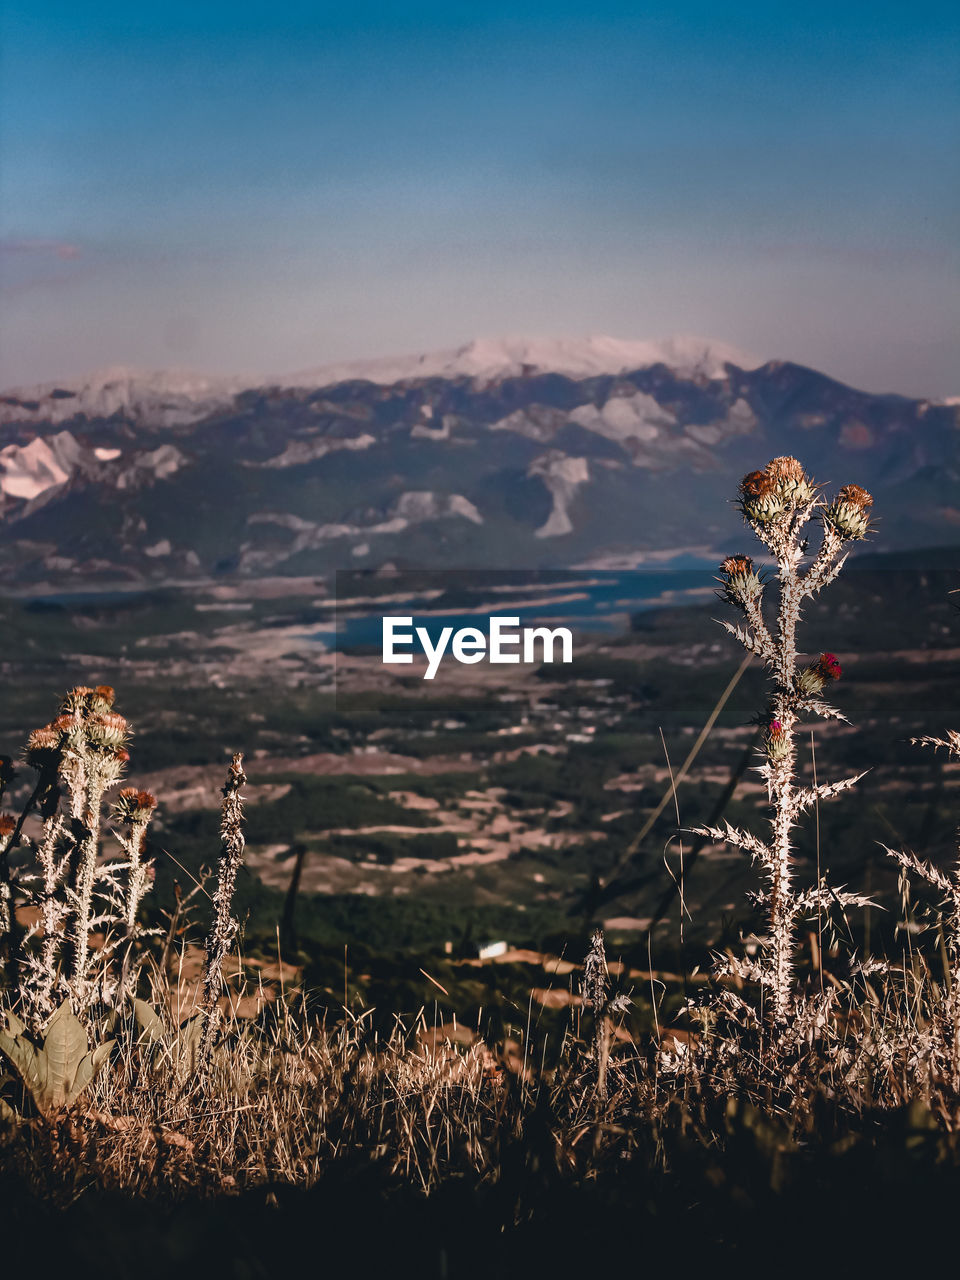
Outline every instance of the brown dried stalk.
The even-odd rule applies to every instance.
[[[213,899],[213,918],[206,945],[206,957],[203,977],[201,1010],[203,1026],[200,1048],[200,1065],[204,1066],[209,1063],[220,1022],[219,999],[224,986],[223,963],[239,927],[231,914],[237,874],[243,859],[245,845],[241,789],[246,783],[242,754],[234,754],[223,794],[221,813],[221,849],[218,866],[217,884]]]
[[[609,995],[609,971],[606,957],[603,931],[598,929],[593,933],[589,950],[585,959],[581,992],[584,1005],[592,1009],[594,1021],[594,1039],[593,1050],[596,1073],[596,1095],[599,1101],[606,1100],[608,1092],[607,1082],[613,1014],[626,1012],[631,1002],[625,995]]]
[[[951,1069],[955,1088],[960,1087],[960,829],[958,829],[958,858],[951,873],[947,874],[925,861],[910,853],[884,847],[887,853],[897,861],[905,871],[915,873],[941,893],[947,910],[945,935],[950,971],[950,986],[945,1009],[947,1026],[949,1027]],[[960,731],[948,730],[945,737],[928,736],[912,739],[913,744],[945,750],[952,759],[960,760]]]

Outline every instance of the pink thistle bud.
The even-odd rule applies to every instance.
[[[821,694],[828,681],[840,678],[842,671],[841,665],[835,655],[831,653],[822,653],[816,662],[805,668],[796,675],[796,686],[799,693],[806,697],[817,696]]]
[[[768,727],[765,745],[768,757],[771,762],[777,762],[783,760],[789,755],[790,747],[790,740],[780,720],[772,720]]]
[[[826,679],[836,679],[840,678],[842,671],[841,665],[835,655],[831,653],[822,653],[819,659],[818,666],[823,673]]]

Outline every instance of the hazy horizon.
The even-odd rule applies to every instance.
[[[0,51],[0,388],[65,379],[117,364],[247,376],[459,346],[477,337],[604,335],[630,340],[696,333],[757,354],[807,364],[858,388],[934,398],[959,394],[960,18],[948,4],[808,6],[801,12],[742,3],[725,13],[705,4],[597,5],[588,13],[569,3],[473,8],[435,3],[286,4],[144,3],[135,10],[110,0],[37,6],[14,0],[1,6]]]

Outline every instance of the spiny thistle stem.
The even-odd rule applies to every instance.
[[[85,795],[86,807],[83,813],[79,853],[77,905],[73,920],[73,969],[69,985],[76,1001],[82,1002],[89,972],[91,922],[93,915],[93,896],[100,839],[100,816],[104,787],[101,780],[95,774],[88,782]]]
[[[206,945],[206,958],[203,977],[201,1011],[204,1018],[199,1060],[203,1066],[209,1062],[220,1021],[219,999],[224,985],[223,964],[239,926],[231,914],[237,874],[242,862],[245,845],[241,789],[246,783],[242,754],[234,754],[224,790],[221,812],[221,849],[218,866],[217,884],[213,899],[213,918]]]
[[[57,956],[62,938],[63,908],[57,892],[62,880],[68,858],[57,860],[57,845],[63,830],[63,817],[55,812],[45,821],[43,837],[37,852],[43,876],[41,915],[43,927],[43,939],[37,985],[33,997],[35,1013],[44,1018],[53,1013],[56,1006],[53,995],[58,975]]]
[[[118,833],[118,838],[129,860],[124,868],[126,875],[123,915],[123,930],[127,941],[117,994],[117,1006],[122,1005],[126,997],[129,977],[132,944],[137,932],[137,913],[149,886],[150,865],[144,856],[146,843],[146,832],[157,805],[155,797],[149,792],[131,787],[121,790],[113,807],[113,817],[128,829],[125,835]]]

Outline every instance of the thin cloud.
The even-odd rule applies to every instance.
[[[73,260],[82,256],[81,247],[73,242],[53,239],[31,238],[9,238],[0,238],[0,254],[12,256],[17,255],[29,256],[52,257],[62,260]]]

